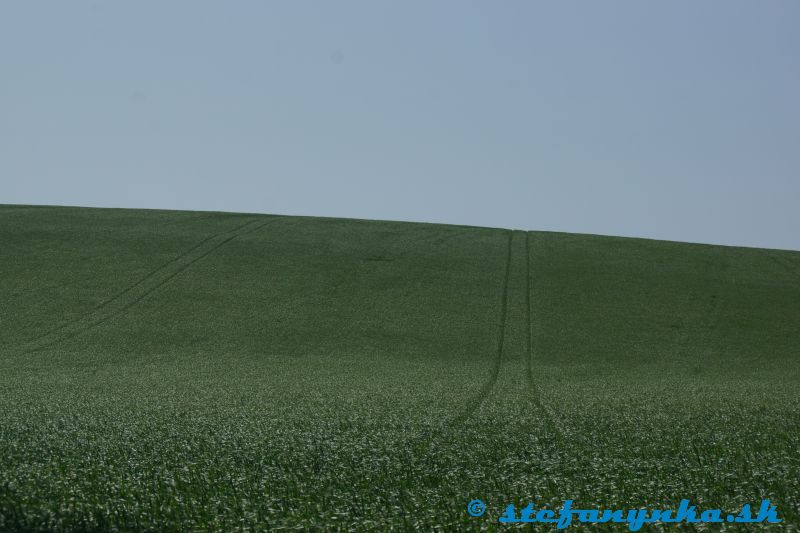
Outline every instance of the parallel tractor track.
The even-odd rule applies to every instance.
[[[100,304],[82,316],[67,322],[27,342],[22,351],[23,355],[43,349],[78,336],[122,314],[147,297],[194,264],[234,239],[255,231],[280,218],[271,218],[265,222],[261,219],[253,219],[231,230],[213,235],[199,242],[191,248],[150,272],[138,281]]]

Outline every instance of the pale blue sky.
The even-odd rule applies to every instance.
[[[800,3],[794,1],[574,2],[404,2],[203,2],[193,1],[81,2],[6,1],[0,4],[0,203],[18,203],[218,210],[424,221],[635,236],[690,241],[800,249]]]

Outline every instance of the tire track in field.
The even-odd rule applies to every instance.
[[[533,372],[532,324],[531,278],[530,273],[530,232],[525,231],[525,237],[526,293],[525,297],[526,301],[526,316],[527,320],[526,335],[526,379],[528,387],[531,393],[531,398],[537,410],[544,414],[545,422],[548,431],[552,434],[560,441],[564,439],[564,436],[556,423],[553,413],[546,404],[542,400],[540,391],[535,382]]]
[[[689,355],[691,345],[697,346],[706,351],[715,346],[713,332],[718,328],[720,321],[720,316],[725,305],[725,291],[723,285],[723,279],[730,266],[723,254],[714,260],[718,263],[713,267],[718,274],[713,283],[707,285],[710,295],[706,294],[701,302],[702,308],[694,321],[690,321],[688,316],[684,318],[683,325],[679,327],[672,345],[675,349],[678,356],[683,357]],[[717,253],[724,254],[726,249],[720,248]],[[690,324],[696,324],[694,331]]]
[[[762,250],[762,253],[775,263],[782,267],[786,271],[795,275],[800,276],[800,267],[796,264],[790,260],[774,253],[773,251],[769,250]]]
[[[456,424],[461,424],[475,413],[480,407],[495,386],[497,381],[502,364],[507,319],[508,297],[508,290],[509,286],[512,254],[512,249],[513,231],[508,229],[508,235],[507,254],[505,272],[502,293],[498,340],[496,354],[489,381],[484,385],[473,402],[460,414],[454,418],[452,422]]]
[[[279,217],[262,222],[258,219],[251,220],[231,230],[213,235],[201,241],[190,249],[150,272],[138,281],[100,304],[89,312],[78,318],[68,322],[28,342],[27,347],[23,349],[22,356],[73,338],[122,314],[194,264],[234,239],[255,231],[272,222],[276,221]]]
[[[83,315],[77,318],[68,321],[30,340],[25,344],[33,344],[44,338],[52,335],[59,331],[64,329],[92,314],[117,300],[141,284],[145,282],[160,271],[165,269],[171,264],[182,259],[211,240],[229,232],[221,232],[210,236],[202,240],[189,249],[149,272],[138,281],[122,290],[122,291],[105,300]],[[249,221],[229,231],[236,231],[253,222]]]

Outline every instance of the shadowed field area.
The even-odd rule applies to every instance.
[[[174,529],[215,530],[278,528],[486,528],[511,502],[556,506],[569,497],[585,508],[674,507],[685,497],[700,506],[734,510],[770,497],[787,523],[800,522],[800,253],[606,237],[426,224],[218,213],[0,206],[0,530]],[[473,497],[487,502],[485,517],[470,518],[465,507]]]

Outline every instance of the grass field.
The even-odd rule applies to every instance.
[[[464,528],[491,528],[508,502],[558,506],[567,497],[586,507],[670,507],[686,497],[700,506],[736,510],[741,504],[771,497],[787,526],[800,522],[800,253],[606,237],[426,224],[214,213],[0,206],[0,530],[158,529],[162,530]],[[471,498],[484,499],[489,509],[484,518],[469,517],[465,507]]]

